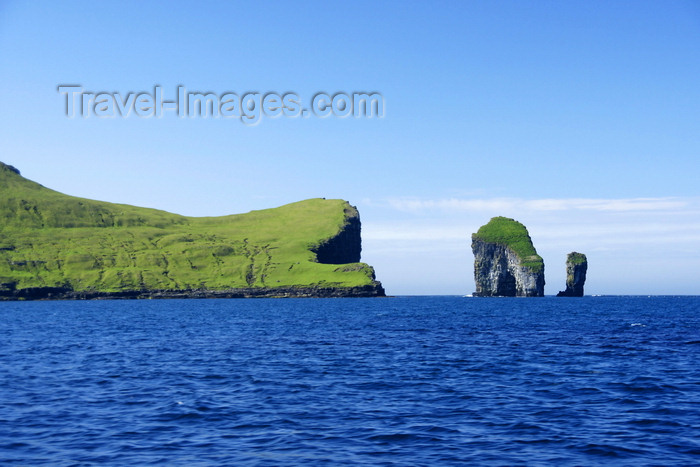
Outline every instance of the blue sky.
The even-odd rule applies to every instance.
[[[25,176],[60,191],[89,198],[147,206],[193,216],[222,215],[277,206],[310,197],[343,198],[358,206],[363,220],[363,260],[373,265],[390,294],[465,294],[474,290],[470,234],[495,215],[507,215],[525,223],[546,265],[548,295],[564,289],[564,256],[573,249],[588,254],[590,264],[587,294],[700,294],[695,274],[700,266],[700,162],[700,3],[691,1],[608,1],[320,2],[4,2],[0,3],[1,160],[19,168]],[[87,92],[149,92],[158,84],[171,97],[180,83],[192,91],[230,92],[295,92],[305,101],[318,92],[380,92],[386,101],[384,118],[264,118],[254,127],[223,118],[66,118],[58,84],[80,84]]]

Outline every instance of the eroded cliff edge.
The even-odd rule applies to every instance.
[[[572,252],[567,255],[566,268],[567,273],[566,288],[564,291],[560,291],[557,295],[559,297],[582,297],[584,294],[584,288],[588,265],[586,254],[576,252]]]
[[[25,178],[13,167],[0,163],[0,299],[162,298],[173,297],[293,297],[385,296],[371,266],[360,261],[361,242],[359,214],[346,200],[311,199],[275,208],[228,216],[204,218],[187,217],[157,210],[77,198],[53,191]]]
[[[476,289],[473,296],[538,297],[544,296],[544,264],[542,258],[538,255],[526,228],[523,224],[512,219],[503,217],[495,217],[477,231],[472,237],[472,250],[474,254],[474,274]]]
[[[318,263],[333,264],[343,264],[360,262],[361,254],[361,223],[359,213],[356,207],[348,204],[344,209],[345,220],[338,233],[332,237],[323,241],[317,246],[311,249],[316,255]]]

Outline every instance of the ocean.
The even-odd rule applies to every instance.
[[[479,298],[427,296],[363,299],[249,299],[17,302],[0,302],[0,464],[12,466],[166,465],[171,466],[242,465],[261,466],[310,465],[688,465],[700,463],[700,297]]]

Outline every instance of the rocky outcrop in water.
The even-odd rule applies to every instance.
[[[567,255],[566,268],[567,273],[566,288],[564,291],[560,291],[557,295],[559,297],[582,297],[584,294],[584,287],[588,265],[586,255],[578,252],[572,252]]]
[[[472,249],[475,257],[474,264],[474,274],[476,286],[475,296],[538,297],[544,296],[544,264],[541,257],[537,253],[525,226],[515,220],[503,217],[495,217],[487,224],[481,227],[478,232],[472,235]]]
[[[529,268],[522,266],[520,258],[509,248],[505,246],[476,240],[471,244],[475,257],[474,269],[476,288],[475,296],[537,297],[544,296],[544,274],[536,272]]]

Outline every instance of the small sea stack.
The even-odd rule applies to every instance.
[[[586,255],[578,252],[572,252],[567,255],[566,268],[567,273],[566,288],[564,291],[560,291],[557,295],[557,297],[582,297],[584,294],[584,286],[586,278],[588,264]]]

